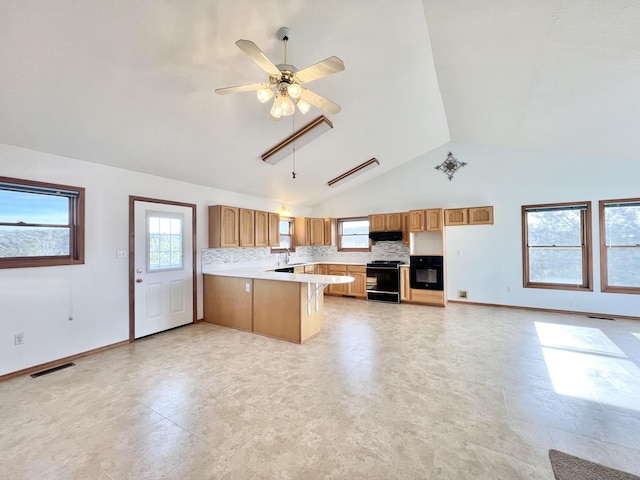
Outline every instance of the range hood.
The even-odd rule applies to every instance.
[[[395,241],[402,240],[402,234],[401,230],[396,232],[369,232],[369,238],[374,241]]]

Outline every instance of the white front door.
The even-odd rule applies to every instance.
[[[133,261],[134,273],[134,339],[193,322],[193,236],[192,231],[193,211],[191,207],[135,200],[134,205],[134,257]]]

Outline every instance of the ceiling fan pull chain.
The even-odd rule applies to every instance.
[[[292,145],[293,168],[292,173],[292,178],[294,179],[296,178],[296,174],[295,169],[296,169],[295,164],[295,153],[296,155],[295,140]],[[295,115],[293,115],[292,118],[292,129],[295,134]]]

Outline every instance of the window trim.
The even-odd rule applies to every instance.
[[[342,222],[347,221],[355,221],[366,220],[368,223],[369,219],[368,216],[360,216],[356,217],[346,217],[337,219],[337,250],[340,252],[371,252],[371,241],[369,238],[368,247],[366,248],[342,248],[342,237],[343,236],[342,229]]]
[[[600,240],[599,244],[600,252],[600,269],[601,291],[607,293],[640,294],[640,287],[610,286],[608,283],[608,259],[606,241],[605,208],[609,204],[627,204],[640,203],[640,198],[630,198],[626,199],[599,200],[599,234]]]
[[[523,288],[535,288],[557,290],[586,291],[593,291],[592,256],[592,246],[591,201],[583,201],[579,202],[570,202],[546,204],[528,205],[521,206],[522,234]],[[531,282],[529,279],[529,252],[527,218],[527,212],[534,209],[549,210],[561,210],[570,207],[578,207],[585,206],[581,213],[582,270],[582,284],[565,284],[545,282]]]
[[[6,177],[0,176],[0,183],[11,184],[48,190],[53,190],[71,192],[76,195],[69,196],[70,236],[70,254],[61,256],[8,257],[0,258],[0,269],[69,265],[84,264],[85,242],[85,191],[84,187],[78,187],[44,182]]]
[[[288,249],[284,247],[272,247],[270,253],[275,254],[288,253],[295,252],[295,217],[290,217],[280,216],[280,221],[287,220],[290,226],[289,230],[290,242],[290,248]]]

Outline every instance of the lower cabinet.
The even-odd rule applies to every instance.
[[[347,295],[347,284],[332,284],[326,289],[328,291],[324,292],[331,295]],[[346,270],[346,265],[339,265],[330,264],[328,267],[328,274],[331,275],[343,276],[347,275]]]
[[[402,302],[410,301],[411,297],[410,296],[410,287],[409,266],[400,266],[400,298]]]
[[[355,296],[359,298],[365,298],[366,294],[366,266],[347,266],[347,275],[354,278],[354,282],[347,284],[347,295],[351,295]]]
[[[410,267],[406,266],[400,267],[400,296],[401,302],[438,306],[446,306],[446,296],[444,291],[431,290],[413,289],[410,286]]]
[[[354,282],[346,284],[335,284],[331,285],[326,289],[325,293],[331,295],[344,296],[342,295],[354,296],[358,298],[366,298],[366,267],[362,265],[349,265],[329,264],[327,267],[327,274],[331,275],[346,276],[350,276],[354,278]]]

